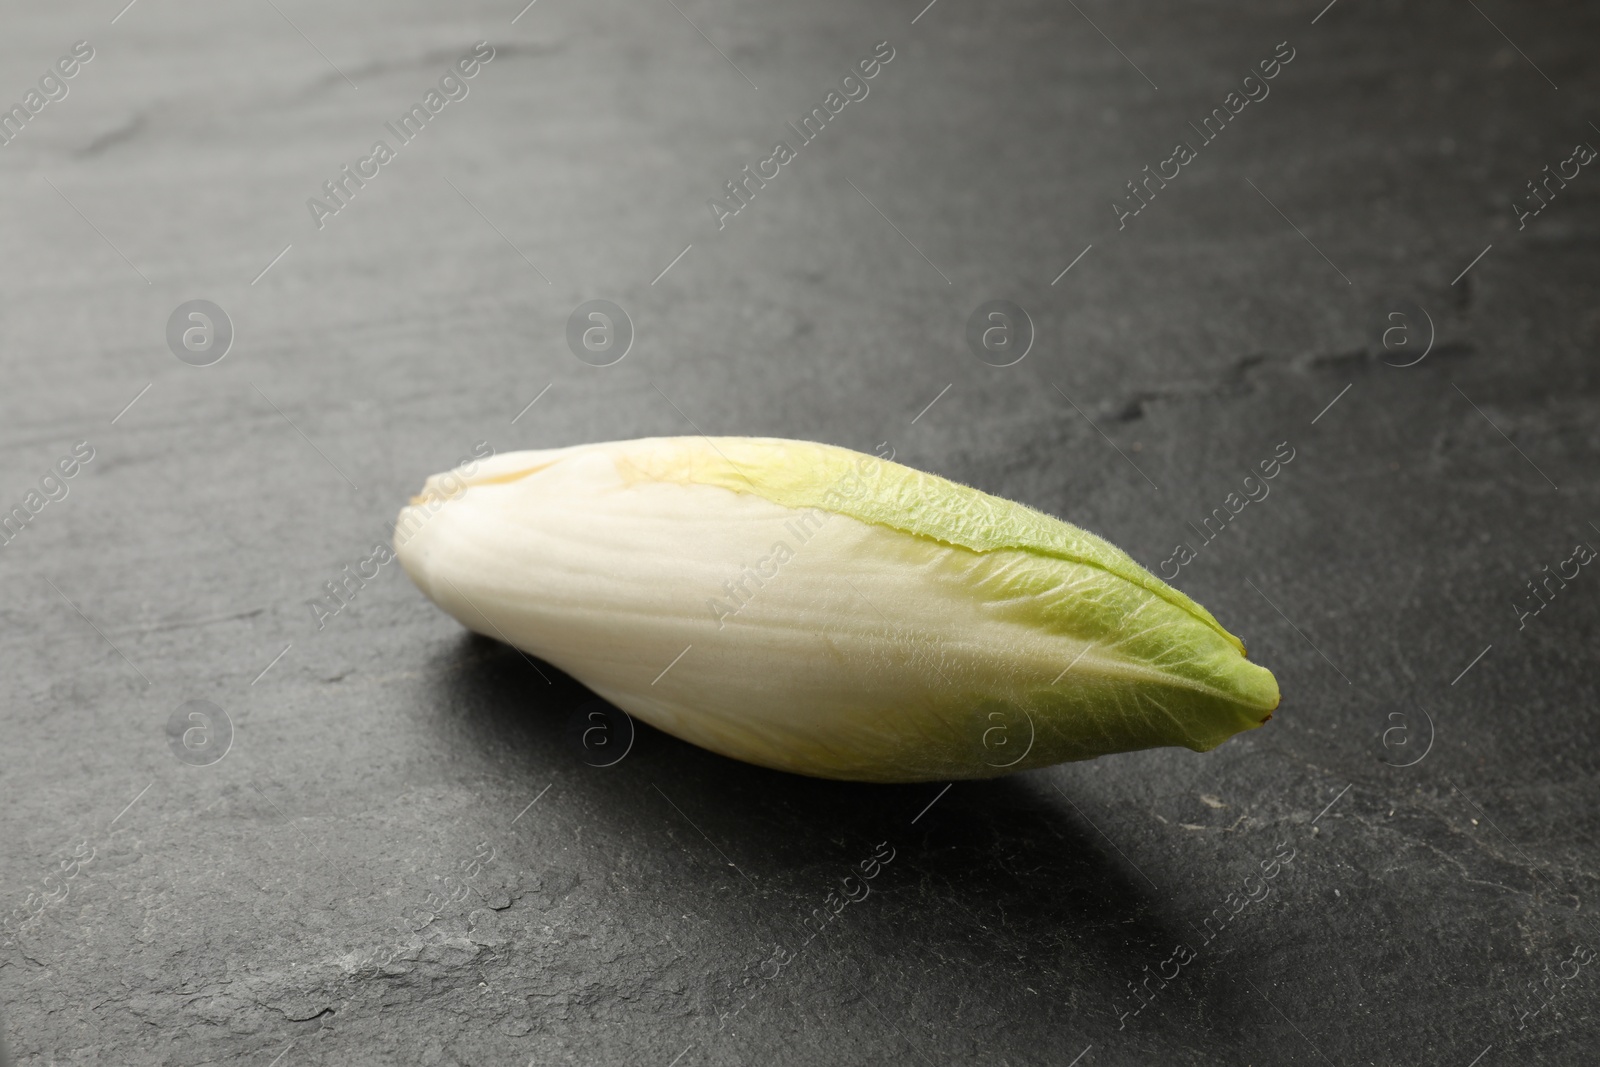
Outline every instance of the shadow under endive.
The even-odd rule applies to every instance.
[[[953,784],[879,785],[808,778],[749,765],[690,745],[635,720],[631,745],[615,765],[578,742],[586,713],[606,704],[573,678],[500,642],[468,634],[439,652],[430,665],[438,698],[440,739],[529,795],[552,780],[581,796],[586,841],[627,840],[634,865],[641,849],[659,865],[647,879],[663,893],[691,893],[734,941],[793,947],[808,938],[802,922],[883,842],[896,853],[868,907],[853,910],[849,938],[818,939],[807,951],[825,963],[806,978],[837,1004],[860,998],[903,1018],[1002,1015],[1017,1036],[1083,1034],[1085,1039],[1165,1046],[1203,1028],[1212,1040],[1257,1028],[1258,1015],[1208,957],[1187,969],[1129,1026],[1118,1015],[1140,1005],[1133,992],[1179,944],[1198,945],[1194,926],[1089,819],[1081,800],[1058,793],[1050,771]],[[910,985],[890,977],[889,959],[901,961],[893,972],[960,959],[980,979]],[[702,990],[713,1021],[725,987],[746,962],[721,960]],[[705,882],[685,888],[678,876],[686,849],[704,862]],[[1040,1050],[1025,1043],[1009,1054],[1026,1059]]]

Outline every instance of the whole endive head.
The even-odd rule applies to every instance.
[[[1276,681],[1210,613],[1099,537],[1024,506],[882,458],[822,444],[778,439],[685,437],[645,439],[496,455],[469,475],[435,475],[399,517],[394,547],[405,570],[422,591],[465,626],[555,664],[616,705],[668,733],[734,758],[803,774],[856,780],[912,781],[978,777],[1160,745],[1206,750],[1267,720],[1280,699]]]

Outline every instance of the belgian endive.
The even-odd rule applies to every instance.
[[[882,458],[822,444],[782,439],[681,437],[632,440],[493,456],[470,472],[435,475],[399,517],[395,546],[404,570],[424,593],[466,627],[556,665],[620,708],[672,735],[728,756],[773,768],[829,778],[899,782],[980,777],[1159,745],[1205,751],[1267,720],[1280,699],[1276,681],[1210,613],[1093,534],[1021,505]]]

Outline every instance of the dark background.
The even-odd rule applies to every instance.
[[[1596,267],[1600,177],[1590,165],[1520,230],[1513,201],[1596,129],[1598,11],[1575,2],[1003,3],[632,1],[457,4],[182,3],[7,4],[0,22],[0,102],[15,103],[80,38],[96,55],[1,153],[0,504],[8,511],[80,440],[95,456],[0,554],[0,1020],[19,1063],[440,1064],[1468,1064],[1588,1063],[1597,1038],[1595,700],[1600,574],[1588,567],[1535,616],[1525,583],[1599,539]],[[801,779],[733,763],[644,728],[610,768],[572,741],[589,697],[558,672],[466,634],[390,566],[319,632],[306,601],[378,543],[407,495],[485,440],[497,451],[696,431],[810,438],[873,451],[1042,508],[1109,537],[1153,570],[1281,441],[1296,459],[1176,578],[1278,674],[1285,700],[1271,723],[1206,755],[1158,750],[955,787],[869,787]],[[496,58],[321,231],[304,204],[481,39]],[[705,203],[885,39],[895,59],[720,232]],[[1111,204],[1285,40],[1296,58],[1122,231]],[[996,298],[1026,308],[1037,337],[1020,364],[993,368],[967,348],[967,317]],[[566,318],[591,298],[622,305],[637,335],[621,362],[596,368],[568,351]],[[167,318],[196,297],[219,304],[236,332],[225,359],[201,369],[168,351]],[[799,925],[881,841],[896,858],[813,942]],[[188,765],[168,721],[187,700],[211,701],[220,762]],[[1178,943],[1196,955],[1139,1013],[1130,985],[1166,972]],[[1262,900],[1232,911],[1272,858],[1294,850]]]

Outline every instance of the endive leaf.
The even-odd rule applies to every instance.
[[[666,438],[494,456],[471,476],[437,475],[401,517],[395,543],[404,568],[425,592],[466,625],[557,664],[623,709],[677,736],[736,758],[806,774],[887,782],[976,777],[1140,748],[1178,744],[1201,752],[1266,720],[1279,701],[1276,682],[1209,613],[1104,540],[1034,510],[886,460],[818,443],[753,438]]]
[[[1208,625],[1243,653],[1244,645],[1220,626],[1209,612],[1138,565],[1131,557],[1100,537],[1015,502],[877,457],[862,465],[863,454],[825,444],[777,439],[721,438],[712,449],[692,447],[699,438],[679,438],[669,447],[627,456],[627,462],[638,463],[639,478],[718,485],[736,492],[747,491],[792,508],[825,508],[867,522],[983,553],[1011,549],[1096,566],[1177,606]],[[863,478],[872,480],[869,492],[859,488]]]

